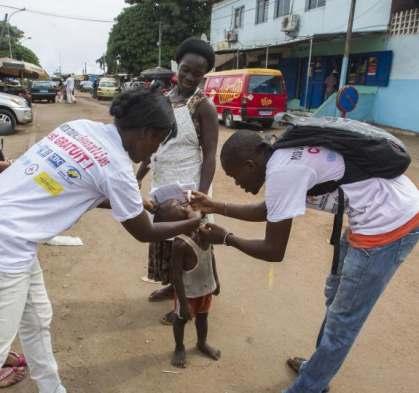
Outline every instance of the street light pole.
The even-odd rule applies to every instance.
[[[350,10],[348,22],[346,38],[345,45],[344,56],[342,62],[341,72],[340,77],[339,88],[342,88],[346,83],[347,75],[349,60],[351,45],[352,32],[354,17],[356,2],[356,0],[351,0]]]
[[[8,14],[6,12],[5,17],[3,23],[2,29],[0,35],[0,49],[2,48],[3,40],[6,26],[8,18]]]
[[[11,13],[10,16],[6,13],[5,16],[2,29],[0,35],[0,48],[2,47],[5,30],[7,24],[10,23],[10,20],[16,13],[21,12],[26,10],[26,8],[24,7],[22,8],[17,10]],[[11,53],[10,42],[10,31],[9,34],[9,50]],[[9,32],[9,29],[8,30]]]
[[[158,45],[159,49],[158,56],[158,67],[161,67],[161,63],[162,49],[161,47],[162,43],[162,23],[163,22],[159,21],[159,38]]]

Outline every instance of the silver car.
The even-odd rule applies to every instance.
[[[14,132],[16,124],[24,124],[32,122],[33,118],[32,108],[28,104],[25,98],[5,93],[0,93],[0,125],[6,126],[8,127],[0,127],[0,134],[2,129],[11,130],[8,132]]]

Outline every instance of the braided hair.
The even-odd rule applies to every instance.
[[[147,88],[142,87],[135,89],[131,89],[123,92],[114,98],[110,108],[110,113],[114,118],[115,124],[119,130],[140,129],[148,128],[166,130],[170,130],[173,135],[176,129],[176,123],[170,101],[166,96],[162,95],[158,88],[153,87]]]
[[[215,55],[213,49],[209,43],[198,38],[190,37],[183,41],[178,47],[176,51],[176,62],[179,64],[182,60],[183,57],[187,54],[194,54],[199,55],[203,57],[207,60],[208,66],[207,72],[209,71],[214,67],[215,61]]]

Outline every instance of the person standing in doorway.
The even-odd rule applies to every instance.
[[[330,75],[326,78],[324,83],[326,87],[325,94],[325,99],[328,99],[330,95],[332,95],[337,89],[338,82],[337,75],[338,74],[336,69],[334,69]]]

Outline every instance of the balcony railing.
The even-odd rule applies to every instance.
[[[391,20],[390,27],[390,35],[404,35],[419,34],[419,9],[411,9],[409,10],[405,10],[394,13]]]

